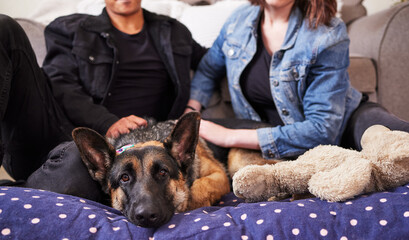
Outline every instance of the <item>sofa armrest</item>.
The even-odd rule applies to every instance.
[[[409,120],[409,98],[405,95],[409,93],[409,78],[407,72],[409,68],[409,46],[408,42],[409,36],[409,3],[401,3],[391,8],[369,16],[361,18],[351,23],[348,27],[348,31],[351,41],[350,50],[351,54],[373,59],[376,65],[377,81],[377,100],[392,113],[405,120]]]

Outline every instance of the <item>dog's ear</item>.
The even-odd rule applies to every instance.
[[[81,127],[73,130],[72,135],[75,142],[79,150],[81,157],[87,168],[92,178],[100,183],[102,187],[106,190],[106,175],[114,160],[115,156],[115,149],[112,145],[107,142],[105,138],[95,131],[88,128]]]
[[[190,112],[183,115],[177,122],[169,137],[164,141],[164,145],[169,151],[172,156],[176,159],[182,170],[186,170],[192,164],[195,157],[195,151],[199,136],[200,118],[200,114],[197,112]]]

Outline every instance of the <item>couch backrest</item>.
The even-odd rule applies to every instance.
[[[339,9],[339,13],[341,18],[347,25],[354,21],[355,20],[361,17],[366,16],[367,12],[365,7],[362,4],[363,0],[342,0],[341,2],[340,0],[341,8]]]
[[[41,67],[43,61],[46,54],[46,51],[44,35],[44,30],[45,26],[42,24],[31,20],[20,18],[16,18],[16,21],[22,26],[26,33],[35,52],[36,53],[37,61]]]
[[[214,4],[208,5],[190,5],[184,2],[197,3],[201,0],[187,0],[181,1],[159,0],[144,0],[141,5],[148,10],[173,17],[177,19],[187,26],[192,33],[195,40],[206,47],[210,47],[217,36],[224,22],[234,9],[248,1],[246,0],[225,0],[221,1],[211,0],[203,0]],[[41,65],[45,55],[45,47],[43,35],[44,25],[27,19],[20,19],[16,20],[22,25],[29,37],[37,56],[37,60]],[[360,17],[366,15],[366,10],[362,4],[362,0],[338,0],[340,6],[339,11],[340,17],[348,24]],[[76,10],[82,13],[99,14],[104,5],[104,0],[85,0],[78,3]]]

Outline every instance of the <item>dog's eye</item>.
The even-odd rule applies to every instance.
[[[159,171],[159,175],[162,177],[164,177],[168,175],[168,171],[164,169],[162,169]]]
[[[121,182],[128,182],[130,179],[129,175],[127,174],[122,174],[121,177]]]

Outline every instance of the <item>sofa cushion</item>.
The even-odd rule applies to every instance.
[[[340,16],[345,23],[349,24],[355,20],[366,15],[367,13],[366,9],[362,4],[363,0],[345,0],[337,2],[339,3],[337,4],[342,5],[339,12],[340,12]]]
[[[44,30],[45,26],[43,24],[27,19],[19,18],[14,19],[20,24],[26,33],[33,48],[36,54],[37,61],[41,67],[43,61],[46,54],[46,51],[44,35]]]
[[[233,11],[238,7],[248,1],[235,1],[231,0],[229,1],[223,1],[217,2],[213,5],[197,6],[189,6],[185,8],[182,15],[180,16],[179,21],[186,25],[191,32],[193,37],[197,42],[206,47],[211,47],[214,41],[217,37],[224,23]]]
[[[351,83],[355,88],[361,92],[365,93],[369,96],[371,101],[376,101],[376,69],[375,64],[373,60],[369,58],[358,56],[350,56],[350,65],[348,71],[350,78]]]

